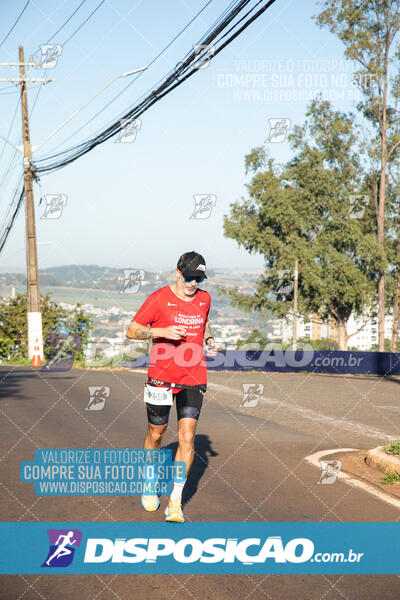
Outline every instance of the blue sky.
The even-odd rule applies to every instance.
[[[321,9],[311,0],[279,0],[203,69],[144,114],[134,143],[115,143],[111,139],[71,165],[41,179],[41,194],[66,194],[67,203],[59,220],[42,219],[44,204],[39,207],[40,189],[34,188],[40,268],[73,263],[149,269],[174,268],[178,255],[193,248],[204,255],[209,267],[263,268],[262,256],[249,254],[223,235],[223,216],[229,212],[229,204],[245,194],[244,156],[255,146],[265,145],[279,163],[291,157],[288,142],[266,143],[269,132],[268,119],[290,119],[292,125],[303,121],[309,97],[323,91],[335,106],[347,111],[355,107],[356,90],[351,80],[352,65],[344,60],[343,47],[330,32],[318,28],[312,18]],[[42,87],[31,116],[31,142],[36,145],[115,76],[149,63],[207,2],[196,0],[147,1],[107,0],[69,42],[63,44],[96,7],[100,0],[87,0],[53,42],[64,46],[56,67],[47,73],[56,80]],[[228,4],[228,0],[214,0],[158,61],[86,127],[82,127],[126,85],[128,79],[118,79],[34,155],[39,158],[81,142],[120,116],[187,53]],[[33,0],[0,50],[0,62],[17,60],[18,44],[24,44],[26,58],[47,41],[68,18],[81,1]],[[21,156],[13,157],[14,150],[0,142],[0,219],[4,218],[21,169]],[[22,210],[1,257],[1,268],[25,268],[24,215]],[[8,83],[0,83],[0,134],[7,136],[19,96]],[[1,41],[27,1],[21,0],[0,4]],[[217,200],[208,219],[191,219],[195,194],[214,194]],[[15,144],[20,142],[21,121],[19,107],[9,137]],[[28,103],[32,110],[38,90],[29,90]],[[0,67],[2,77],[12,77],[11,67]],[[42,70],[31,70],[31,76],[43,76]]]

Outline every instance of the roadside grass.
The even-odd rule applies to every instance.
[[[384,474],[384,476],[378,480],[380,481],[380,482],[386,485],[388,484],[392,484],[398,482],[400,482],[400,474],[398,473],[391,473],[389,474]]]
[[[7,361],[2,361],[0,362],[0,366],[30,366],[31,364],[31,360],[22,358],[19,359]]]
[[[386,453],[394,455],[399,455],[400,453],[400,440],[395,440],[387,444],[385,444],[383,448]]]

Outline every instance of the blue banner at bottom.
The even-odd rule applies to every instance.
[[[1,546],[0,561],[0,574],[100,574],[104,573],[127,574],[264,574],[400,574],[400,522],[372,523],[315,523],[253,522],[249,523],[229,522],[173,524],[169,523],[116,522],[36,523],[0,523]]]

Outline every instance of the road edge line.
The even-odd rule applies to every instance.
[[[400,508],[400,500],[392,497],[379,490],[367,483],[354,478],[348,474],[341,471],[338,471],[337,478],[342,480],[349,485],[363,490],[381,500],[398,508]],[[310,464],[320,469],[319,459],[334,454],[342,452],[360,451],[360,449],[348,448],[339,448],[337,449],[325,450],[314,453],[305,457],[304,460]]]

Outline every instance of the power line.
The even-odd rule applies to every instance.
[[[77,12],[80,8],[87,0],[82,0],[82,1],[70,16],[56,32],[47,40],[46,44],[48,44],[67,24]],[[64,47],[68,41],[83,27],[98,9],[105,0],[103,0],[92,12],[86,19],[75,31],[63,44]],[[38,100],[41,90],[43,86],[39,86],[38,92],[37,92],[30,114],[30,118],[32,115]],[[47,75],[48,69],[45,72],[45,78]],[[35,55],[36,54],[40,51],[36,51]]]
[[[211,42],[219,45],[208,59],[210,60],[227,46],[239,35],[256,19],[277,0],[260,0],[243,16],[218,39],[219,35],[225,31],[251,0],[240,0],[228,14],[225,10],[216,27],[203,36],[202,41],[203,51],[196,53],[193,49],[186,54],[182,62],[167,74],[160,84],[147,94],[144,100],[129,110],[123,117],[132,121],[145,112],[153,105],[195,73],[199,68],[199,62],[207,57],[207,49]],[[96,136],[80,144],[65,151],[38,161],[35,166],[37,173],[47,173],[59,169],[76,160],[81,156],[89,152],[95,147],[103,143],[121,131],[122,127],[121,121],[117,121]],[[22,203],[24,195],[24,190],[22,190],[9,223],[0,236],[0,252],[2,251]],[[220,43],[229,33],[233,33],[224,42]],[[18,188],[13,199],[13,205],[18,195]],[[253,11],[262,4],[257,13]],[[243,23],[241,27],[237,28],[238,23]]]
[[[46,45],[61,31],[78,11],[81,7],[87,0],[82,0],[75,10],[73,12],[57,31],[47,40]],[[63,44],[64,47],[68,41],[76,34],[91,17],[97,10],[104,1],[102,1],[87,18]],[[30,117],[31,117],[38,100],[41,90],[43,86],[39,86],[38,92],[37,93],[30,113]],[[45,70],[45,79],[47,74],[48,70]],[[37,51],[33,54],[37,54],[39,51]]]
[[[75,10],[71,14],[57,30],[45,43],[46,45],[54,39],[64,28],[87,0],[82,0]],[[102,1],[92,12],[81,24],[69,37],[62,45],[64,46],[84,25],[91,17],[105,0]],[[34,54],[35,55],[41,51],[37,50]]]
[[[15,90],[15,87],[14,90],[15,91],[5,92],[0,92],[0,95],[9,95],[18,93],[18,90]],[[9,87],[13,87],[15,86],[11,86]]]
[[[56,32],[47,40],[46,44],[47,44],[64,28],[76,13],[80,8],[87,0],[82,0],[82,1],[78,6],[73,12],[70,16]]]
[[[53,148],[50,152],[52,152],[63,145],[73,137],[79,133],[88,125],[101,114],[125,92],[139,77],[143,75],[143,71],[137,75],[117,94],[101,109],[77,130]],[[174,37],[148,64],[149,67],[153,65],[168,49],[190,26],[214,0],[209,0]],[[207,31],[206,34],[229,12],[230,7],[234,5],[236,0],[232,0],[228,6],[214,23]],[[136,102],[137,102],[146,95],[143,93]],[[158,83],[162,82],[161,78]],[[114,121],[110,121],[109,124],[113,122]]]
[[[15,192],[4,221],[6,223],[8,216],[14,205],[14,211],[8,224],[4,226],[3,232],[0,236],[0,252],[1,252],[5,244],[23,202],[24,194],[24,185],[18,195],[18,186]],[[90,14],[70,36],[64,43],[65,46],[83,27],[103,4],[105,0],[102,0]],[[48,44],[67,24],[87,0],[82,0],[75,10],[56,32],[47,40],[46,44]],[[0,186],[1,188],[9,173],[16,165],[12,166],[12,164],[17,153],[16,149],[8,165],[8,167],[2,179]],[[3,41],[0,46],[4,43],[19,20],[31,0],[28,0],[24,8],[20,14],[17,20]],[[42,85],[40,85],[30,112],[30,117],[31,117],[37,103],[42,87]],[[13,116],[11,125],[7,137],[9,137],[11,131],[14,123],[18,108],[20,104],[20,99],[19,99]],[[5,146],[4,145],[0,159],[3,155]],[[22,178],[21,177],[20,183],[21,185]]]
[[[24,7],[19,15],[17,19],[9,31],[0,44],[0,47],[2,47],[5,42],[8,38],[21,18],[26,9],[30,2],[30,0],[27,0],[27,1]]]
[[[198,53],[192,48],[185,56],[175,69],[171,70],[164,78],[161,84],[152,89],[143,100],[124,114],[122,118],[127,122],[135,120],[162,98],[184,82],[198,70],[200,61],[204,60],[207,53],[207,49],[211,44],[215,46],[213,54],[207,58],[211,60],[239,35],[258,17],[277,0],[260,0],[243,16],[232,25],[235,20],[250,3],[250,0],[239,0],[219,24],[207,35],[202,37],[200,46],[204,49]],[[38,173],[46,173],[61,168],[87,153],[120,132],[123,127],[122,119],[119,119],[97,135],[69,149],[37,161]],[[222,44],[221,41],[229,34],[231,34]],[[257,13],[253,11],[262,4]],[[244,21],[240,28],[236,27]],[[222,32],[224,36],[219,37]]]
[[[6,242],[19,212],[23,204],[25,191],[23,183],[23,174],[22,174],[17,187],[15,190],[13,198],[9,208],[16,202],[16,207],[15,205],[14,211],[7,225],[3,229],[2,233],[0,235],[0,254],[3,249]]]
[[[19,98],[16,105],[15,109],[9,129],[6,137],[9,138],[11,133],[20,104],[20,98]],[[6,172],[1,181],[0,186],[1,187],[10,170],[12,160],[17,152],[17,150],[14,150],[14,154],[9,164],[8,170]],[[6,144],[5,140],[3,143],[3,148],[0,155],[0,165],[5,150]]]
[[[96,12],[101,6],[105,1],[106,0],[101,0],[101,1],[92,12],[81,24],[67,39],[68,40],[64,41],[63,46],[65,46],[80,30],[90,19]]]

